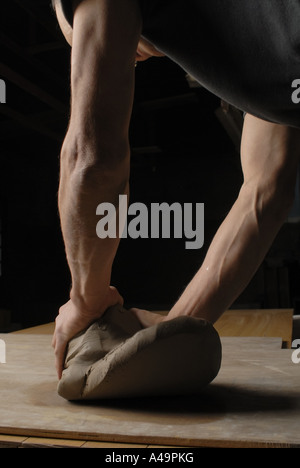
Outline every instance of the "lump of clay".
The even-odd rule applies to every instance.
[[[69,343],[62,377],[58,385],[58,394],[68,400],[79,400],[181,395],[194,394],[210,383],[218,374],[221,363],[221,344],[219,336],[212,324],[201,319],[184,316],[143,329],[134,314],[120,306],[116,306],[109,309],[100,320],[91,325],[87,330],[78,335]]]

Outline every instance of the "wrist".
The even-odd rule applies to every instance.
[[[93,316],[101,315],[106,309],[106,298],[108,293],[108,289],[106,292],[102,292],[101,296],[97,295],[98,296],[84,296],[80,294],[73,290],[72,290],[70,294],[70,299],[73,304],[76,308],[80,310],[81,314],[82,314],[88,317]]]
[[[80,294],[76,293],[75,289],[72,289],[70,295],[70,299],[74,306],[79,310],[81,314],[87,317],[98,317],[104,314],[107,309],[117,304],[123,305],[124,301],[123,298],[115,287],[109,286],[104,289],[95,296],[84,296]]]

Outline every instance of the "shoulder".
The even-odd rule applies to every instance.
[[[73,29],[67,20],[64,13],[62,6],[61,0],[52,0],[52,4],[55,11],[60,28],[66,40],[69,44],[71,47],[72,45]]]

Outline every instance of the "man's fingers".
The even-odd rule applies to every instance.
[[[55,368],[56,366],[57,375],[59,380],[61,379],[64,366],[63,365],[63,359],[61,354],[57,354],[56,357],[56,361]],[[64,354],[63,355],[64,357]]]
[[[55,349],[56,343],[56,337],[55,332],[52,338],[51,346]]]
[[[63,367],[61,360],[61,354],[57,348],[57,345],[56,334],[54,333],[52,340],[51,346],[54,348],[55,360],[55,365],[57,373],[58,379],[60,380],[62,375]]]
[[[55,360],[55,366],[59,380],[62,377],[68,344],[71,339],[75,337],[78,333],[84,330],[94,322],[99,319],[102,314],[98,311],[92,316],[85,314],[74,306],[71,300],[59,309],[59,313],[55,321],[55,329],[52,341],[52,347],[54,348]],[[117,304],[124,305],[124,300],[123,298],[115,287],[111,286],[108,291],[104,299],[104,313],[107,308]]]
[[[162,321],[163,317],[158,314],[153,313],[149,311],[135,308],[131,308],[130,311],[134,313],[141,324],[144,328],[147,328],[152,326]]]
[[[67,343],[63,340],[56,339],[55,350],[55,364],[58,377],[59,381],[61,378],[64,367],[65,353],[66,353]]]
[[[156,48],[153,44],[144,38],[142,37],[139,42],[138,46],[137,55],[141,57],[140,60],[145,60],[150,57],[162,57],[166,55],[164,54],[158,50]]]
[[[119,293],[118,303],[120,303],[123,307],[124,303],[124,299]]]
[[[136,56],[136,60],[139,61],[144,61],[152,57],[163,57],[166,55],[161,52],[155,48],[156,47],[144,38],[141,38],[138,45]]]
[[[124,299],[119,292],[114,286],[110,286],[110,291],[111,295],[110,302],[113,304],[121,304],[123,307],[124,303]]]

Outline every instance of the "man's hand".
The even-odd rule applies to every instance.
[[[152,57],[163,57],[166,55],[161,52],[155,48],[155,46],[147,40],[144,38],[142,36],[139,42],[137,50],[136,59],[138,61],[144,61]]]
[[[130,311],[135,314],[141,324],[144,328],[147,328],[162,322],[169,320],[168,317],[160,314],[155,313],[145,310],[135,308],[131,308]]]
[[[93,313],[80,310],[71,300],[61,307],[59,311],[59,314],[56,319],[55,330],[53,337],[52,344],[55,351],[56,368],[58,377],[60,379],[62,375],[66,350],[69,341],[76,335],[85,329],[101,317],[108,308],[117,304],[123,304],[123,299],[115,287],[110,287],[101,310]]]

